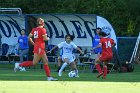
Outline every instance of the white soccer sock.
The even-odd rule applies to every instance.
[[[19,67],[20,71],[22,68],[23,67]]]
[[[59,71],[62,72],[64,69],[68,64],[67,63],[63,63],[63,64],[60,69]]]
[[[77,76],[78,74],[78,69],[75,69],[75,72]]]

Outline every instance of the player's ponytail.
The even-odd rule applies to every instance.
[[[107,36],[108,35],[104,32],[99,32],[99,35],[103,37]]]
[[[71,35],[71,41],[73,41],[75,37],[76,36]]]

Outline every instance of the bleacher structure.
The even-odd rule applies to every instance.
[[[91,72],[92,72],[96,71],[95,64],[95,60],[98,56],[98,54],[96,54],[92,51],[92,47],[82,47],[83,53],[84,51],[84,56],[80,56],[79,54],[75,54],[75,55],[77,59],[77,65],[79,69],[82,65],[82,72],[88,71],[87,70],[87,69]],[[111,62],[107,62],[109,63],[106,65],[108,65],[108,69],[109,73],[113,72],[114,70],[115,63]],[[102,63],[101,64],[102,66]]]
[[[21,15],[22,13],[22,12],[21,8],[0,8],[0,12],[2,12],[0,14],[17,14]]]

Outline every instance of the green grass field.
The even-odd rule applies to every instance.
[[[88,71],[82,72],[79,73],[80,78],[69,78],[67,74],[69,72],[63,72],[63,76],[62,77],[58,77],[56,72],[53,71],[51,72],[52,76],[53,76],[59,79],[59,81],[47,81],[47,79],[45,75],[44,70],[40,69],[29,69],[29,70],[25,72],[21,72],[19,71],[15,73],[12,68],[6,69],[0,69],[0,93],[125,93],[140,93],[140,66],[136,65],[135,68],[134,72],[128,73],[123,73],[113,72],[109,74],[108,73],[107,79],[96,78],[97,74],[98,73],[92,73]]]

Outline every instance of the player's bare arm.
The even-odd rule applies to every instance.
[[[30,44],[34,45],[34,41],[32,40],[33,34],[30,33],[28,37],[28,40],[32,43]]]
[[[112,46],[112,47],[116,46],[116,44],[115,42]]]
[[[54,46],[51,50],[46,53],[51,53],[54,49],[58,48],[58,46]]]
[[[83,55],[84,54],[80,48],[78,46],[77,49],[80,53],[81,54]]]
[[[42,34],[44,41],[48,41],[50,39],[47,35],[47,34],[43,35]]]
[[[92,48],[92,50],[96,49],[102,46],[102,44],[100,42],[98,46],[97,44],[97,46]]]

